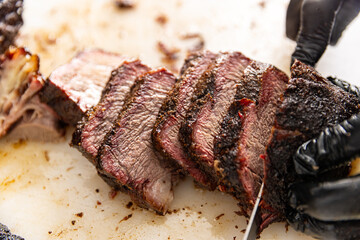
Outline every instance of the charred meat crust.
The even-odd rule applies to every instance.
[[[23,10],[23,0],[2,0],[0,3],[0,37],[1,35],[0,42],[0,53],[4,53],[8,48],[9,46],[14,44],[15,37],[16,37],[20,28],[23,24],[22,14]]]
[[[106,133],[110,131],[114,123],[121,111],[127,95],[130,89],[134,84],[137,78],[149,71],[150,71],[150,68],[144,65],[138,60],[130,62],[126,61],[118,68],[113,71],[110,78],[103,91],[102,96],[98,104],[87,111],[85,115],[81,121],[79,121],[78,125],[73,135],[71,146],[76,148],[94,164],[98,149],[103,141]]]
[[[216,55],[210,52],[201,52],[190,56],[186,59],[181,71],[182,74],[164,102],[161,108],[152,133],[153,142],[156,149],[166,160],[172,162],[175,166],[191,175],[199,185],[212,190],[216,188],[216,184],[203,172],[199,168],[195,162],[189,159],[180,142],[178,136],[181,123],[184,121],[185,115],[191,103],[192,94],[199,79],[199,75],[201,75],[215,59]]]
[[[346,119],[359,112],[359,100],[353,95],[346,92],[319,75],[314,69],[296,60],[291,69],[292,78],[282,98],[282,103],[276,116],[275,124],[272,130],[272,136],[267,147],[265,175],[264,201],[271,205],[274,209],[280,213],[279,220],[284,220],[286,211],[288,186],[296,180],[296,176],[292,159],[293,155],[299,146],[306,141],[318,135],[325,127],[334,125]]]
[[[164,214],[173,198],[172,188],[173,180],[172,170],[162,166],[156,155],[151,142],[151,131],[162,102],[163,101],[175,82],[175,77],[164,69],[156,70],[146,74],[139,79],[132,88],[123,108],[118,118],[111,131],[107,133],[105,139],[98,152],[96,166],[100,175],[111,185],[116,188],[121,189],[129,193],[133,200],[145,208],[151,208],[160,214]]]
[[[10,229],[6,226],[4,224],[0,223],[0,239],[5,240],[23,240],[25,239],[21,237],[13,234],[11,233]]]
[[[241,131],[247,112],[245,109],[248,105],[253,105],[255,104],[254,100],[243,98],[240,100],[235,100],[230,106],[227,114],[222,122],[220,134],[216,137],[214,150],[215,156],[215,169],[220,179],[219,182],[220,186],[219,189],[223,192],[231,193],[241,203],[246,202],[245,190],[242,187],[237,171],[240,167],[236,160],[238,143],[240,136],[239,132]],[[243,215],[247,215],[244,212]]]
[[[239,82],[245,68],[251,61],[239,52],[237,52],[219,54],[215,62],[202,76],[196,89],[192,103],[185,121],[180,128],[180,139],[184,147],[189,149],[190,156],[194,161],[198,163],[201,169],[214,179],[218,185],[218,177],[214,168],[214,138],[220,129],[221,122],[226,114],[226,110],[231,103],[226,102],[234,100],[236,84]],[[206,133],[209,128],[208,124],[214,124],[210,133]],[[210,120],[215,115],[214,111],[220,110],[216,115],[216,119]],[[201,118],[207,119],[203,123]],[[205,139],[205,143],[199,143]]]
[[[264,161],[261,156],[265,153],[265,147],[270,136],[270,131],[274,121],[275,113],[280,102],[280,96],[283,92],[288,81],[288,76],[273,66],[253,61],[245,70],[243,78],[238,85],[236,97],[236,101],[232,104],[222,125],[222,130],[216,140],[215,150],[218,170],[220,174],[223,185],[220,190],[229,192],[239,200],[239,204],[244,215],[249,216],[252,209],[264,175],[263,171]]]

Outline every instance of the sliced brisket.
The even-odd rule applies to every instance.
[[[238,52],[220,54],[216,59],[215,63],[203,74],[197,86],[192,104],[186,117],[186,121],[182,125],[180,131],[180,139],[184,147],[188,149],[193,160],[197,162],[204,171],[210,176],[217,177],[214,168],[214,139],[219,133],[221,124],[231,103],[233,102],[236,91],[236,84],[238,84],[242,77],[244,69],[248,66],[251,60]]]
[[[159,152],[167,159],[171,159],[188,173],[201,185],[211,189],[215,189],[217,185],[203,172],[199,168],[195,162],[188,157],[179,140],[179,133],[180,125],[184,120],[191,103],[195,88],[200,78],[203,74],[212,64],[215,59],[216,55],[210,52],[204,52],[191,55],[185,61],[185,63],[182,69],[180,78],[164,102],[162,106],[153,130],[152,134],[154,145]]]
[[[99,174],[111,185],[129,193],[135,202],[141,206],[147,208],[151,208],[161,214],[165,214],[173,198],[172,185],[172,175],[171,170],[162,165],[156,155],[152,144],[151,133],[157,117],[160,108],[168,93],[175,83],[175,76],[164,69],[149,72],[139,79],[133,87],[120,115],[113,128],[107,135],[97,157]]]
[[[150,68],[144,65],[138,60],[137,61],[125,62],[118,68],[112,72],[111,76],[104,90],[100,101],[96,106],[87,111],[84,118],[79,123],[73,135],[72,142],[72,146],[76,147],[80,151],[93,163],[95,164],[95,158],[106,134],[110,131],[113,125],[122,109],[126,96],[133,85],[136,79],[150,70]]]
[[[92,49],[81,52],[67,64],[61,66],[52,72],[52,73],[46,81],[44,88],[41,95],[43,101],[49,105],[59,114],[64,122],[74,125],[83,117],[85,112],[98,103],[100,99],[102,91],[110,77],[111,71],[120,65],[126,59],[122,56],[97,49]]]
[[[299,146],[306,141],[318,135],[325,127],[334,125],[348,118],[352,115],[359,112],[359,101],[355,96],[334,85],[326,79],[322,77],[312,68],[296,60],[291,69],[291,79],[287,88],[282,98],[282,103],[278,112],[277,112],[270,142],[267,148],[265,172],[265,189],[263,198],[265,202],[275,209],[278,214],[278,220],[284,220],[286,211],[288,187],[296,178],[292,157]]]
[[[239,204],[244,215],[250,216],[254,204],[264,176],[264,161],[261,155],[265,154],[265,148],[269,140],[271,129],[274,123],[275,114],[280,104],[280,97],[283,93],[289,80],[285,73],[270,65],[259,63],[254,61],[245,69],[243,78],[238,84],[236,98],[235,102],[231,105],[222,125],[221,133],[216,137],[215,146],[216,166],[222,177],[222,185],[221,190],[232,193],[239,200]]]

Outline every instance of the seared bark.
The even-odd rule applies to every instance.
[[[280,103],[280,96],[284,92],[288,79],[285,73],[270,65],[253,62],[245,69],[243,78],[237,88],[236,100],[231,106],[227,115],[223,121],[221,134],[216,138],[215,151],[218,170],[222,178],[223,185],[221,189],[234,195],[239,201],[239,205],[244,215],[248,216],[250,215],[264,176],[264,161],[261,155],[265,154],[265,148],[269,140],[271,129],[274,123],[275,113]]]
[[[113,128],[107,135],[103,144],[99,150],[97,167],[100,175],[111,185],[129,193],[133,200],[141,206],[145,208],[151,208],[161,214],[165,214],[173,198],[172,185],[173,176],[171,170],[162,165],[156,155],[152,144],[151,135],[152,129],[162,103],[173,86],[175,82],[175,77],[164,69],[149,72],[138,80],[132,90],[124,106],[123,110]]]
[[[71,145],[75,147],[94,164],[99,148],[103,141],[106,135],[111,129],[122,109],[126,96],[130,90],[136,79],[150,70],[150,68],[144,65],[138,60],[137,61],[125,62],[118,68],[112,72],[111,77],[104,90],[100,101],[96,106],[89,110],[87,112],[84,118],[79,123],[73,135],[72,141]]]
[[[160,112],[154,127],[152,134],[154,145],[159,152],[168,160],[169,159],[183,169],[201,185],[210,189],[215,189],[217,185],[212,179],[199,169],[198,165],[188,157],[179,140],[179,131],[181,123],[184,122],[186,114],[190,106],[193,95],[196,87],[202,74],[211,66],[216,56],[216,55],[210,52],[204,52],[191,55],[186,61],[181,71],[182,73],[179,80],[177,82],[162,105]]]
[[[193,160],[197,162],[203,170],[209,174],[209,176],[213,176],[217,183],[216,174],[214,168],[214,139],[219,133],[221,124],[225,116],[230,105],[234,99],[236,91],[236,86],[242,78],[243,72],[246,67],[250,63],[250,59],[238,52],[220,54],[217,58],[216,61],[202,76],[196,89],[192,105],[186,117],[186,121],[182,125],[180,131],[180,139],[184,147],[188,149]]]
[[[298,147],[306,141],[317,136],[325,127],[334,125],[342,121],[359,112],[359,101],[355,96],[341,89],[322,77],[312,68],[296,60],[291,69],[291,79],[287,88],[282,98],[282,103],[276,117],[275,124],[272,130],[272,135],[267,149],[265,173],[265,181],[264,202],[267,203],[279,213],[278,220],[284,220],[288,198],[287,194],[289,185],[296,180],[296,176],[292,158]]]

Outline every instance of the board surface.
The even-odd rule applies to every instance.
[[[95,169],[79,152],[68,145],[73,129],[68,129],[68,135],[60,143],[10,142],[7,138],[0,139],[0,222],[5,223],[13,233],[23,236],[26,240],[59,239],[233,239],[241,239],[243,235],[242,231],[246,226],[245,218],[236,214],[237,208],[236,201],[229,196],[218,192],[210,192],[195,188],[190,178],[175,187],[175,199],[167,216],[160,216],[132,205],[129,197],[121,192],[111,198],[111,189],[98,177]],[[19,45],[28,47],[31,52],[40,56],[41,71],[46,78],[55,67],[65,63],[79,51],[88,48],[96,47],[141,59],[145,63],[154,67],[165,66],[174,71],[180,67],[188,50],[199,44],[199,38],[186,39],[185,35],[198,34],[204,39],[205,48],[214,51],[237,50],[256,60],[271,63],[288,73],[290,57],[296,44],[285,38],[285,14],[288,1],[284,0],[261,1],[235,0],[151,0],[137,0],[133,9],[118,9],[111,0],[25,0],[24,18],[25,24],[17,41]],[[360,86],[358,59],[360,36],[360,17],[349,26],[337,47],[330,47],[318,64],[318,69],[324,76],[335,75]],[[312,239],[291,229],[287,231],[283,222],[272,225],[262,233],[261,239]],[[163,61],[163,56],[157,48],[160,41],[169,49],[178,49],[177,58],[173,62]]]

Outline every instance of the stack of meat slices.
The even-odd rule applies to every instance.
[[[110,185],[126,192],[142,207],[150,208],[161,214],[165,214],[173,198],[172,189],[179,175],[187,174],[193,177],[198,185],[212,190],[217,188],[234,196],[239,202],[243,215],[249,216],[254,204],[261,183],[265,182],[265,194],[261,203],[262,229],[272,222],[284,219],[288,184],[295,180],[291,157],[298,146],[306,140],[313,137],[326,127],[348,118],[359,111],[359,103],[356,97],[344,91],[323,78],[313,69],[297,61],[292,68],[291,79],[274,66],[251,60],[239,52],[213,53],[207,51],[191,54],[185,61],[178,79],[164,69],[152,70],[137,60],[124,62],[124,58],[118,57],[117,61],[120,66],[112,72],[102,92],[99,103],[90,109],[81,108],[89,97],[81,99],[81,91],[75,92],[79,101],[73,101],[71,95],[75,91],[65,90],[61,86],[69,87],[69,83],[74,83],[74,61],[82,77],[87,77],[86,82],[91,83],[95,73],[84,75],[89,66],[82,67],[74,60],[68,65],[69,75],[65,67],[60,70],[55,70],[48,80],[47,86],[60,97],[69,101],[78,114],[83,116],[73,136],[72,145],[81,151],[96,167],[100,176]],[[58,101],[58,108],[62,111],[70,103]],[[110,54],[101,53],[102,58]],[[61,83],[62,77],[66,83]]]

